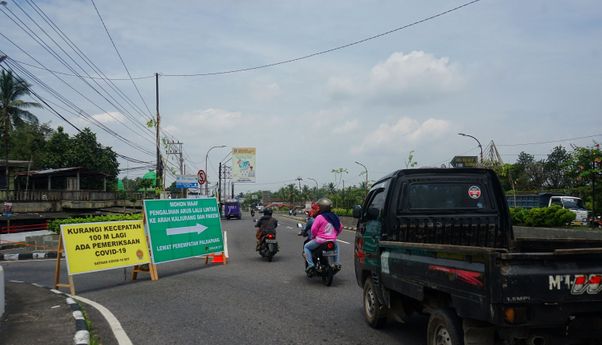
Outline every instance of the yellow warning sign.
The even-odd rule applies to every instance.
[[[61,225],[61,233],[63,241],[69,274],[72,275],[144,264],[151,262],[142,219],[133,221],[122,221],[91,223],[69,224]]]

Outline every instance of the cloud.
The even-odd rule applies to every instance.
[[[354,79],[347,77],[333,77],[329,79],[328,90],[332,98],[358,98],[376,102],[383,102],[395,104],[404,103],[420,103],[443,97],[461,90],[464,84],[464,79],[457,66],[451,63],[447,57],[438,58],[423,51],[413,51],[407,54],[400,52],[393,53],[386,61],[379,63],[372,68],[367,76],[363,78]]]
[[[338,126],[333,129],[333,134],[346,134],[354,131],[359,128],[359,121],[355,119],[350,121],[346,121],[342,126]]]
[[[96,114],[91,115],[91,117],[100,122],[104,124],[120,122],[125,122],[126,119],[125,119],[124,115],[119,112],[108,112],[104,113]]]
[[[274,82],[270,82],[266,83],[254,83],[251,87],[251,93],[254,99],[260,101],[269,101],[274,99],[282,94],[281,88],[278,83]]]
[[[361,144],[352,148],[352,154],[359,154],[377,150],[382,151],[401,151],[405,145],[416,145],[424,139],[428,138],[430,139],[438,137],[449,131],[450,123],[444,120],[430,118],[422,122],[409,117],[402,117],[392,123],[382,123],[365,137]]]
[[[217,133],[237,127],[243,126],[252,122],[251,116],[245,116],[240,112],[235,112],[217,108],[209,108],[207,109],[184,113],[178,117],[178,126],[169,126],[168,130],[175,134],[179,132],[186,132],[190,129],[195,129],[204,133],[208,132],[213,133]]]

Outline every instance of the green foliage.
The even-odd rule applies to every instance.
[[[558,206],[551,206],[553,207],[527,209],[517,208],[510,208],[510,214],[512,218],[513,225],[527,226],[532,227],[554,227],[570,225],[573,220],[575,220],[576,214],[570,210],[564,209]]]
[[[65,224],[89,223],[102,222],[116,221],[131,220],[139,220],[143,218],[143,214],[140,213],[136,214],[110,215],[97,216],[81,217],[77,217],[61,219],[56,219],[50,222],[48,226],[50,231],[52,231],[56,233],[60,233],[60,225]]]
[[[18,127],[26,123],[37,125],[38,121],[37,117],[25,109],[32,108],[41,108],[40,104],[23,100],[23,97],[30,96],[30,85],[25,81],[13,75],[12,72],[3,70],[0,74],[0,113],[1,125],[4,130],[5,124],[8,125],[8,130],[12,130],[13,127]],[[7,124],[4,119],[8,120]]]
[[[341,216],[352,216],[352,209],[336,208],[335,208],[332,210],[336,215]]]

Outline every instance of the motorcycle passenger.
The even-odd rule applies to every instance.
[[[265,235],[269,233],[276,233],[275,229],[277,228],[278,224],[277,220],[271,216],[273,212],[271,208],[265,208],[263,211],[263,215],[258,221],[255,226],[257,242],[256,251],[259,251],[261,243]]]
[[[308,237],[307,241],[311,240],[311,228],[316,217],[318,216],[319,212],[319,208],[318,204],[314,202],[314,203],[311,204],[311,209],[307,213],[307,219],[305,227],[299,231],[298,235],[301,236]]]
[[[331,212],[332,205],[332,201],[326,198],[321,198],[317,203],[319,207],[319,214],[315,219],[311,228],[312,239],[304,245],[304,253],[308,265],[305,272],[313,271],[315,266],[312,256],[312,251],[319,247],[323,243],[330,241],[334,242],[335,246],[335,255],[334,260],[336,269],[340,270],[338,250],[338,246],[336,242],[337,236],[341,233],[343,226],[338,216]]]

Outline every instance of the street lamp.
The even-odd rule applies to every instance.
[[[479,149],[480,147],[480,159],[481,165],[483,162],[483,151],[482,146],[479,140],[475,137],[474,136],[463,133],[458,133],[458,135],[473,138],[478,144]]]
[[[205,164],[205,171],[207,178],[205,185],[205,188],[206,196],[210,195],[208,193],[208,156],[210,152],[211,151],[216,148],[224,148],[227,146],[225,145],[215,145],[217,146],[213,146],[207,151],[206,155]]]
[[[369,189],[368,182],[368,171],[367,167],[363,164],[357,161],[355,161],[355,163],[363,167],[365,171],[365,182],[366,194],[367,194]]]

